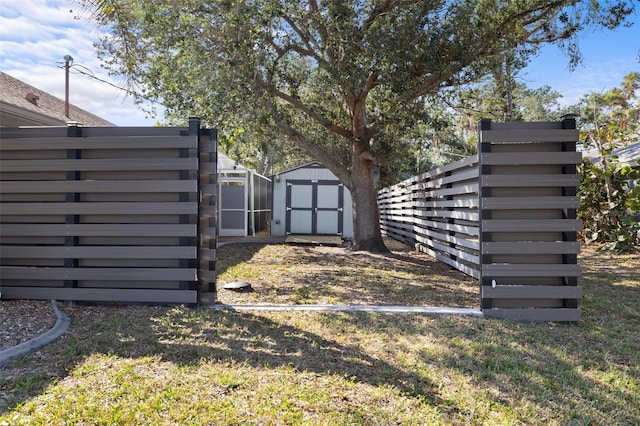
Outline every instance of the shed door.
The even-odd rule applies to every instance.
[[[332,180],[287,180],[286,209],[286,234],[338,235],[342,235],[343,229],[344,186],[338,181]]]
[[[245,178],[222,178],[219,183],[220,204],[219,205],[219,236],[247,236],[247,195]]]

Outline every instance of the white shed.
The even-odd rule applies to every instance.
[[[293,234],[308,235],[339,235],[345,238],[353,238],[352,206],[350,192],[331,171],[318,162],[313,162],[282,172],[272,176],[272,207],[271,234],[277,236]]]

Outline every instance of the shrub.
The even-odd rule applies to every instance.
[[[599,249],[620,252],[635,251],[640,245],[640,226],[639,222],[640,202],[640,171],[627,165],[621,165],[615,156],[610,156],[606,165],[590,163],[584,160],[579,169],[581,176],[581,182],[578,193],[581,201],[581,205],[578,211],[578,215],[583,221],[582,239],[587,243],[599,243],[603,245]]]

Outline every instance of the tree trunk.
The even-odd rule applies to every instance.
[[[379,212],[372,168],[373,160],[370,153],[360,143],[356,142],[353,146],[353,167],[351,177],[352,182],[351,191],[353,214],[353,238],[352,249],[373,252],[389,252],[382,239],[379,220]]]

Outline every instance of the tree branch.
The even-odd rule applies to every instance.
[[[291,27],[298,36],[303,42],[306,46],[306,50],[310,52],[313,52],[314,48],[312,47],[308,36],[304,34],[296,24],[289,16],[285,15],[284,14],[283,18]],[[311,56],[313,55],[308,55]]]
[[[299,99],[287,94],[268,84],[256,76],[255,81],[256,85],[261,89],[283,100],[304,113],[323,127],[332,132],[347,139],[351,139],[353,137],[353,133],[349,130],[336,125],[326,118],[316,112],[311,108],[306,105]]]
[[[329,46],[329,35],[328,31],[320,14],[319,8],[318,4],[316,0],[309,0],[309,8],[311,12],[311,17],[317,26],[318,32],[320,36],[322,42],[323,48],[327,53],[328,58],[330,65],[335,65],[339,62],[336,54],[333,48]]]
[[[272,116],[274,123],[283,133],[295,143],[296,143],[303,147],[306,152],[315,159],[321,159],[323,165],[335,174],[346,187],[353,191],[350,172],[341,164],[334,160],[334,157],[325,149],[309,140],[300,132],[279,118],[277,113],[272,114]]]
[[[384,0],[382,3],[378,3],[371,12],[365,21],[363,25],[363,29],[364,31],[368,30],[375,20],[380,16],[388,12],[391,8],[392,0]]]

